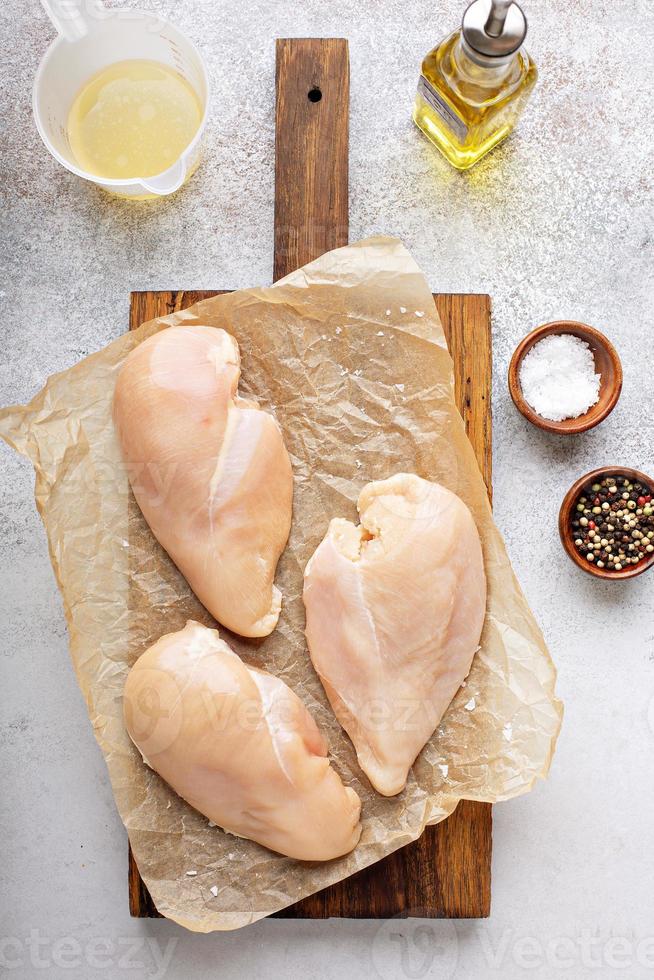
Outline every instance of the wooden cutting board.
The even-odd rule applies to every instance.
[[[276,170],[274,276],[275,280],[332,248],[348,243],[348,135],[349,69],[347,41],[340,39],[294,39],[277,41]],[[448,820],[426,830],[421,838],[367,869],[276,914],[280,918],[386,918],[396,916],[475,918],[490,915],[492,810],[490,804],[462,801]],[[441,294],[434,296],[454,362],[456,398],[487,486],[491,491],[491,355],[490,298],[485,295]],[[130,330],[150,319],[177,311],[223,291],[136,292],[131,295]],[[129,851],[129,903],[132,916],[153,917],[159,916]]]

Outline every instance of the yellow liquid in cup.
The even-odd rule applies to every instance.
[[[151,177],[161,173],[174,164],[198,131],[203,116],[203,108],[193,88],[174,70],[157,62],[146,60],[129,60],[112,64],[95,75],[84,85],[74,100],[68,119],[68,133],[71,149],[80,168],[97,177],[109,180]]]

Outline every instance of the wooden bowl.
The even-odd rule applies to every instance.
[[[638,470],[620,466],[596,468],[575,482],[564,497],[559,514],[559,533],[564,548],[571,560],[585,572],[599,578],[616,580],[636,577],[654,565],[654,552],[637,564],[617,571],[597,567],[594,562],[587,561],[577,550],[574,543],[575,538],[571,525],[573,510],[582,491],[589,484],[599,482],[607,476],[623,476],[644,483],[654,490],[654,480]]]
[[[539,428],[546,431],[563,434],[577,434],[593,428],[606,418],[614,408],[621,393],[623,376],[621,363],[615,348],[604,335],[592,327],[575,321],[553,321],[537,328],[525,337],[516,349],[510,362],[508,379],[511,398],[522,415]],[[584,414],[578,417],[557,422],[542,417],[528,404],[523,395],[519,379],[520,366],[524,357],[538,341],[551,334],[571,334],[588,343],[594,357],[596,373],[601,374],[599,401]]]

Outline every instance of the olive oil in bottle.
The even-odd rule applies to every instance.
[[[513,0],[474,0],[464,14],[462,26],[428,53],[423,62],[413,114],[414,122],[456,169],[464,170],[471,167],[511,132],[527,102],[537,78],[536,66],[522,47],[528,25],[521,9]]]
[[[109,179],[126,179],[158,175],[172,166],[193,139],[201,123],[203,110],[195,91],[175,70],[161,63],[145,60],[128,60],[111,64],[89,80],[75,98],[68,117],[68,134],[72,151],[80,167],[92,175]]]

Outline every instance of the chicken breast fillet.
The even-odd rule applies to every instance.
[[[215,631],[190,620],[183,630],[163,636],[138,659],[129,673],[124,692],[124,715],[128,733],[147,763],[188,803],[226,831],[255,841],[277,852],[301,860],[326,861],[350,852],[357,844],[361,830],[359,797],[351,788],[345,787],[327,759],[327,746],[308,710],[288,686],[268,673],[246,666]]]
[[[222,329],[199,326],[168,328],[144,341],[129,354],[119,372],[114,397],[114,418],[134,495],[153,533],[185,577],[198,598],[221,624],[246,637],[268,636],[278,621],[282,595],[273,584],[277,563],[289,536],[292,506],[292,469],[280,429],[274,417],[237,393],[240,370],[239,348],[234,338]]]
[[[480,540],[471,512],[457,496],[441,486],[408,474],[398,474],[386,480],[368,484],[359,496],[360,526],[339,518],[331,521],[326,535],[306,567],[304,587],[307,639],[311,658],[338,719],[353,742],[361,768],[379,793],[392,797],[404,788],[410,767],[434,731],[470,669],[479,642],[485,614],[486,584]]]

